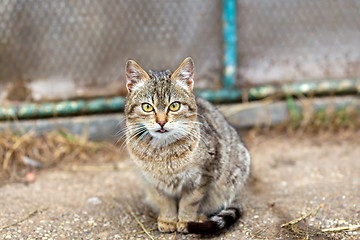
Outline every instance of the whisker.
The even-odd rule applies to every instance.
[[[130,126],[125,126],[125,127],[117,132],[115,136],[118,136],[125,132],[125,131],[134,129],[135,127],[136,129],[136,126],[132,126],[128,127]]]
[[[140,126],[142,127],[137,128],[131,132],[130,133],[129,131],[130,135],[126,134],[126,136],[127,136],[125,141],[124,141],[120,147],[121,150],[123,150],[129,142],[141,132],[145,129],[146,130],[145,126]]]
[[[183,128],[180,130],[182,131],[189,135],[190,136],[194,137],[195,139],[200,140],[205,144],[206,144],[205,140],[201,134],[201,133],[197,131],[192,129],[190,130]]]
[[[128,134],[126,134],[126,142],[130,141],[135,137],[146,128],[144,127],[139,127],[137,128],[136,128],[128,132]]]
[[[126,128],[122,129],[120,133],[119,132],[117,136],[119,136],[117,141],[116,142],[117,145],[120,141],[121,140],[130,132],[130,129]]]
[[[129,124],[122,129],[121,129],[117,132],[115,136],[118,136],[122,134],[128,130],[132,130],[143,126],[142,124],[137,123],[135,124]]]
[[[118,127],[119,126],[126,120],[126,117],[123,118],[118,122],[116,126]]]
[[[121,140],[128,134],[133,130],[136,130],[136,128],[125,128],[123,129],[122,129],[120,133],[117,135],[119,136],[117,141],[116,142],[117,145],[120,141]]]
[[[199,122],[195,122],[193,121],[189,122],[181,121],[180,123],[184,124],[184,125],[188,126],[188,123],[194,123],[192,122],[197,123],[198,123],[202,125],[205,125],[203,123]],[[201,127],[199,128],[197,129],[205,134],[206,133]]]
[[[205,139],[203,135],[200,133],[202,132],[206,133],[201,129],[198,129],[198,131],[195,129],[191,129],[190,132],[197,135],[199,137],[204,140],[204,144],[205,143]]]
[[[145,130],[135,142],[135,143],[132,144],[133,147],[135,145],[136,146],[140,140],[142,140],[149,131],[147,130]]]

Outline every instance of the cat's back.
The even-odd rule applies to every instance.
[[[218,160],[220,164],[222,163],[227,165],[230,170],[235,164],[237,167],[241,166],[243,176],[248,176],[250,161],[250,156],[239,135],[235,128],[230,124],[219,110],[214,105],[202,98],[198,97],[196,99],[198,110],[198,119],[202,124],[202,128],[201,133],[205,141],[201,141],[199,147],[201,149],[214,152],[217,157],[216,163]]]
[[[230,134],[231,136],[234,135],[234,137],[239,137],[236,131],[225,118],[221,112],[217,109],[218,108],[206,100],[200,97],[196,97],[196,101],[198,108],[198,120],[204,124],[207,131],[210,130],[209,134],[215,134],[219,138],[225,139]]]
[[[211,172],[214,180],[213,185],[213,190],[209,191],[211,196],[223,196],[215,201],[230,204],[229,199],[234,199],[237,194],[240,193],[248,178],[250,171],[250,156],[239,135],[235,128],[228,122],[220,111],[213,104],[199,97],[196,100],[198,107],[198,120],[203,123],[201,133],[204,140],[199,143],[199,152],[210,152],[206,159],[202,158],[206,169]],[[204,204],[203,208],[204,210],[213,208],[213,206]]]

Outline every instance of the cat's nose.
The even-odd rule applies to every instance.
[[[164,120],[160,120],[156,122],[162,127],[166,124],[166,121]]]

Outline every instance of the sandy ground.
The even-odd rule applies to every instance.
[[[245,215],[231,228],[215,236],[206,236],[201,238],[211,239],[360,239],[360,230],[333,232],[318,235],[319,229],[360,225],[360,132],[348,134],[323,134],[319,136],[290,136],[273,133],[264,134],[252,137],[246,132],[244,137],[252,156],[252,177],[246,188],[244,200],[246,207]],[[149,239],[136,220],[140,221],[154,239],[198,239],[200,236],[177,234],[163,234],[157,231],[155,218],[142,202],[143,197],[131,162],[126,156],[113,164],[97,164],[95,160],[88,164],[69,169],[67,165],[41,171],[35,182],[28,185],[21,183],[2,184],[0,188],[0,239]],[[283,224],[308,213],[320,206],[318,212],[295,225],[294,231],[279,227]]]

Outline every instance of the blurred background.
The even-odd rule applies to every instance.
[[[30,132],[39,133],[45,131],[63,129],[72,134],[82,135],[84,139],[97,140],[112,140],[121,127],[126,93],[124,71],[126,61],[133,58],[146,70],[175,70],[186,56],[192,56],[195,62],[195,90],[197,94],[217,104],[235,127],[244,128],[268,127],[283,124],[292,128],[313,130],[357,126],[359,112],[360,70],[360,2],[356,0],[257,0],[213,0],[209,1],[193,0],[172,1],[162,0],[138,0],[108,1],[86,0],[77,1],[5,0],[0,2],[0,131],[22,134]]]
[[[133,59],[146,69],[169,69],[174,70],[185,57],[193,56],[196,66],[196,90],[219,90],[225,88],[247,89],[256,86],[309,82],[315,83],[325,80],[333,81],[345,79],[360,79],[360,3],[356,0],[332,1],[326,0],[265,0],[253,1],[247,0],[227,1],[213,0],[209,1],[191,0],[174,1],[156,0],[93,1],[89,0],[79,1],[3,0],[0,4],[0,102],[2,106],[17,105],[25,103],[121,96],[126,94],[124,87],[124,66],[127,59]],[[229,68],[231,77],[226,83]],[[345,82],[349,88],[351,83]]]
[[[57,0],[5,0],[0,2],[0,132],[15,133],[21,136],[29,132],[38,133],[61,129],[91,140],[116,140],[116,132],[121,131],[126,93],[124,71],[126,60],[133,59],[145,69],[160,70],[169,69],[174,71],[187,56],[193,57],[195,64],[195,90],[197,94],[216,104],[234,126],[238,128],[267,128],[281,124],[296,130],[335,129],[357,125],[360,106],[359,100],[360,82],[360,2],[356,0],[254,0],[184,0],[178,1],[156,0],[110,0],[106,1],[88,0],[71,1]]]
[[[339,232],[335,228],[341,226],[348,230],[360,229],[359,182],[359,167],[360,87],[360,0],[354,0],[144,0],[0,0],[0,193],[0,239],[42,238],[48,234],[54,238],[130,239],[147,237],[138,225],[137,216],[149,231],[161,240],[163,236],[156,231],[156,221],[145,213],[147,208],[139,203],[142,194],[137,190],[135,174],[125,151],[121,133],[126,92],[124,67],[127,59],[133,59],[146,70],[175,70],[186,57],[191,56],[195,62],[195,92],[217,105],[231,123],[242,133],[253,157],[253,175],[247,190],[247,216],[232,231],[233,239],[261,238],[276,239],[311,239],[357,239],[360,232]],[[323,210],[297,231],[294,224],[288,231],[279,226],[317,206]],[[41,169],[49,169],[40,177],[36,176]],[[324,235],[319,229],[327,229],[330,235]]]

